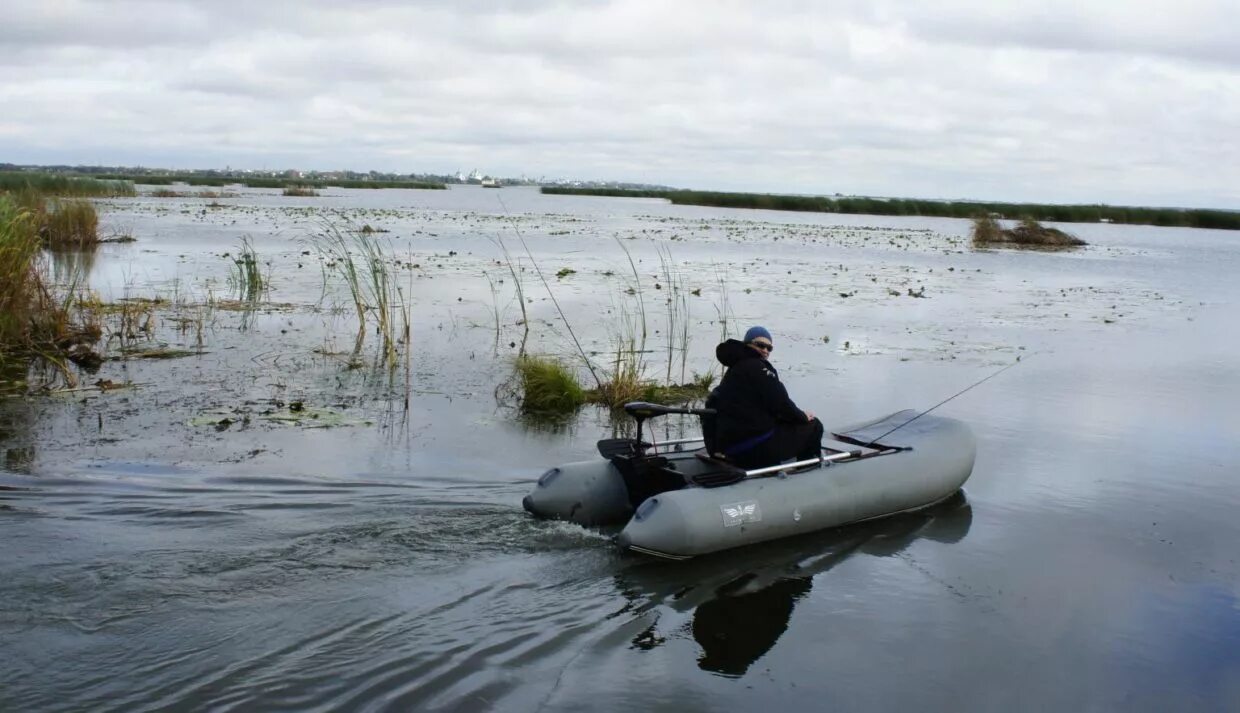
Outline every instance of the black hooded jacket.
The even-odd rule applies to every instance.
[[[720,383],[712,392],[705,405],[716,410],[714,433],[714,447],[723,450],[730,446],[771,432],[777,423],[805,423],[808,417],[789,397],[785,388],[780,381],[775,367],[744,343],[731,338],[716,347],[716,357],[727,369]]]

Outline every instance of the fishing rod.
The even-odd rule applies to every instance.
[[[602,390],[602,383],[565,315],[541,269],[533,257],[516,220],[508,210],[502,198],[497,193],[496,197],[505,214],[508,218],[535,270],[547,291],[550,298],[557,310],[581,356],[598,387]]]
[[[1001,374],[1005,371],[1021,363],[1019,355],[1016,361],[987,376],[926,410],[919,413],[909,419],[870,441],[865,447],[874,447],[882,439],[894,432],[952,400],[977,387],[989,380]]]

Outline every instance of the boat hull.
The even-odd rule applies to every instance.
[[[589,526],[626,523],[616,540],[621,547],[654,555],[679,559],[928,507],[957,493],[971,473],[976,451],[974,435],[964,423],[953,419],[926,415],[881,441],[888,448],[877,454],[787,474],[749,478],[721,487],[690,486],[657,494],[646,499],[633,511],[623,477],[614,464],[604,460],[569,464],[547,472],[525,502],[526,509],[539,516],[570,520]],[[906,411],[834,432],[842,441],[866,443],[916,414]],[[689,480],[712,467],[690,454],[672,454],[668,463]]]

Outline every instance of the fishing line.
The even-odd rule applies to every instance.
[[[977,387],[1022,362],[1019,356],[1016,361],[985,377],[953,395],[929,408],[917,414],[911,418],[870,441],[866,446],[873,447],[882,439],[894,432],[952,400]]]
[[[540,268],[532,255],[515,219],[508,210],[501,197],[497,194],[497,199],[508,218],[524,249],[557,310],[579,352],[598,387],[602,389],[602,383],[565,315]]]

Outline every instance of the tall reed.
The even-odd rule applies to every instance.
[[[98,229],[99,219],[94,205],[88,200],[77,199],[73,200],[54,200],[45,214],[41,229],[45,246],[55,250],[76,250],[93,249],[99,242]]]
[[[259,302],[268,290],[268,282],[262,271],[260,262],[249,236],[243,236],[237,254],[230,269],[230,282],[240,301],[245,303],[252,304]]]
[[[364,342],[367,324],[372,320],[382,341],[381,346],[384,364],[393,369],[399,364],[398,344],[402,332],[407,349],[409,336],[409,317],[403,294],[397,287],[381,243],[355,229],[343,230],[329,221],[313,241],[323,260],[324,291],[328,290],[328,283],[333,275],[340,279],[347,288],[359,323],[354,353],[360,352]],[[403,328],[398,329],[398,317],[403,314]]]
[[[37,232],[36,216],[28,210],[17,205],[16,201],[6,195],[0,195],[0,349],[11,349],[27,342],[33,325],[39,321],[39,313],[48,307],[47,295],[38,266],[41,245]]]

